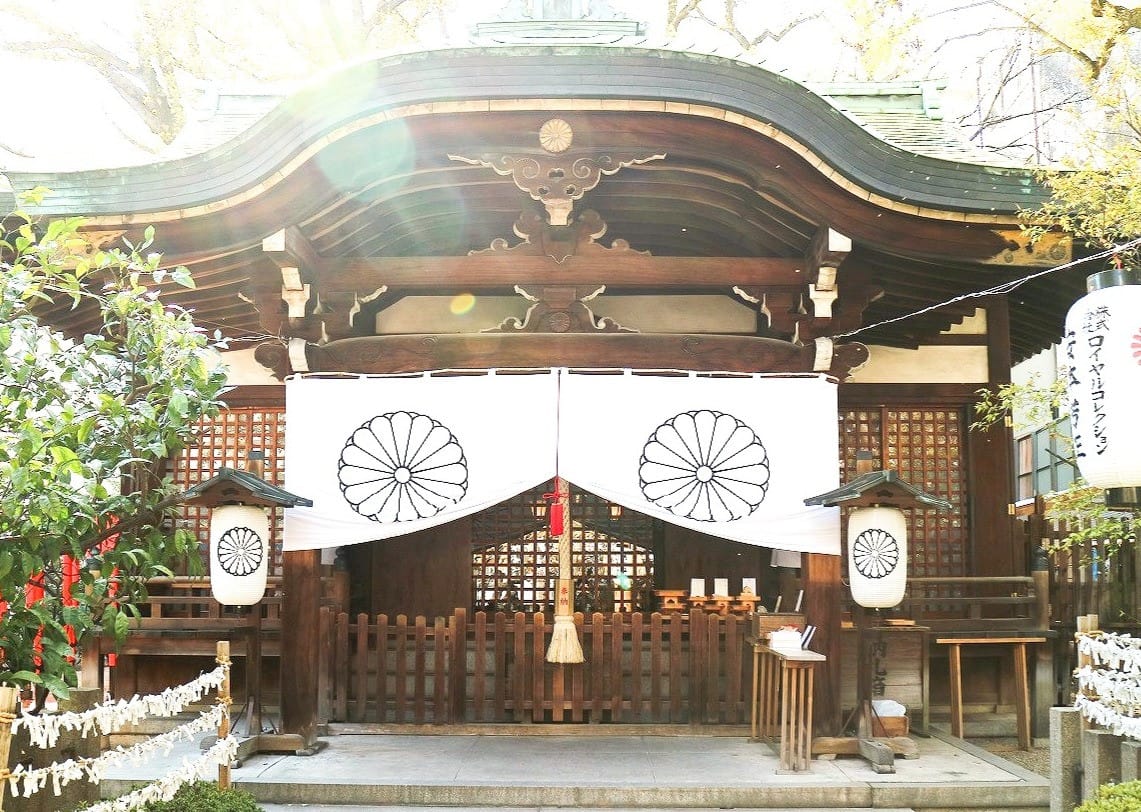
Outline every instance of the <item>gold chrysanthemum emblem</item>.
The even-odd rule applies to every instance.
[[[544,150],[553,153],[561,153],[570,147],[573,139],[573,130],[567,122],[561,119],[550,119],[541,126],[539,133],[540,144]]]

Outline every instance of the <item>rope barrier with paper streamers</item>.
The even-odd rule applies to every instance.
[[[11,796],[28,798],[49,786],[57,797],[64,786],[74,781],[85,780],[98,784],[110,769],[127,764],[142,764],[157,753],[168,754],[175,744],[211,730],[228,731],[229,697],[222,698],[228,684],[230,664],[227,657],[218,667],[185,684],[167,689],[157,694],[102,704],[85,711],[32,716],[0,713],[0,723],[10,722],[12,732],[25,729],[32,747],[54,748],[64,731],[78,732],[81,736],[106,735],[150,717],[173,717],[211,691],[219,691],[218,703],[195,719],[176,728],[128,747],[119,746],[96,757],[67,759],[42,768],[29,769],[20,764],[15,770],[0,769],[0,787],[6,780]],[[193,780],[210,778],[211,771],[235,760],[238,747],[238,738],[225,734],[198,759],[184,759],[180,767],[154,782],[122,796],[87,807],[90,812],[129,812],[154,801],[171,799],[182,785]]]
[[[1115,734],[1141,741],[1141,640],[1126,634],[1094,632],[1076,635],[1078,656],[1086,660],[1075,672],[1079,690],[1074,705],[1088,721]]]

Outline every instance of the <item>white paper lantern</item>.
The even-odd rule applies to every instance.
[[[1111,271],[1091,276],[1088,282],[1091,292],[1073,305],[1066,318],[1063,349],[1067,375],[1067,392],[1075,452],[1080,473],[1089,483],[1099,488],[1121,488],[1141,485],[1141,421],[1138,417],[1138,404],[1141,400],[1141,284],[1120,284],[1134,277],[1127,271]]]
[[[852,596],[856,603],[865,608],[889,608],[898,605],[905,595],[907,566],[906,519],[901,509],[888,507],[855,508],[849,515],[847,535],[848,543],[848,571]]]
[[[269,552],[268,547],[269,526],[267,512],[262,507],[241,505],[223,505],[212,509],[210,527],[210,574],[213,597],[220,603],[226,605],[252,605],[261,600],[265,592],[267,581]]]

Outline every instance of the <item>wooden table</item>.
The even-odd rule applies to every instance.
[[[1027,670],[1027,644],[1046,642],[1046,636],[1015,636],[991,637],[978,636],[974,637],[937,637],[935,643],[949,646],[949,657],[951,704],[951,735],[963,738],[963,703],[962,692],[961,647],[965,645],[1002,645],[1011,646],[1013,651],[1016,698],[1017,731],[1020,749],[1028,751],[1032,748],[1029,692]]]
[[[776,651],[760,640],[748,638],[753,648],[754,661],[751,724],[752,739],[765,739],[772,747],[774,735],[779,736],[779,772],[800,772],[810,768],[813,721],[813,692],[815,666],[827,660],[824,655],[806,650],[791,652]]]

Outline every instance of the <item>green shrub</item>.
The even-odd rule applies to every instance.
[[[264,812],[250,794],[238,789],[221,790],[216,783],[200,781],[194,783],[183,785],[170,801],[151,802],[142,808],[143,812]]]
[[[1136,812],[1141,809],[1141,780],[1113,785],[1104,785],[1099,788],[1095,796],[1078,807],[1074,812]]]

